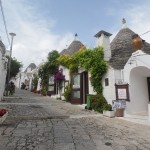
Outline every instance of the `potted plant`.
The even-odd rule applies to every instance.
[[[110,104],[106,104],[104,107],[103,114],[104,116],[111,117],[109,118],[115,117],[115,112],[116,111],[112,110],[112,106]]]
[[[47,93],[46,87],[43,87],[41,91],[41,93],[44,97],[45,95],[46,97]]]
[[[71,101],[71,90],[70,85],[69,85],[65,87],[65,90],[64,95],[65,99],[67,102]]]
[[[0,124],[2,124],[5,120],[7,118],[8,112],[6,109],[0,109]]]

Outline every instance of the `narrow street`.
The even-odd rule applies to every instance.
[[[0,150],[150,150],[150,127],[129,122],[116,118],[108,118],[104,117],[100,114],[93,111],[86,110],[79,106],[68,103],[64,101],[54,99],[47,96],[42,96],[39,94],[35,94],[28,91],[22,90],[16,90],[15,96],[6,98],[0,104],[0,108],[8,108],[9,114],[6,120],[0,127]]]

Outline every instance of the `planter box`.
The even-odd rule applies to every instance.
[[[104,116],[111,117],[109,118],[115,117],[115,111],[112,111],[104,110],[103,113]]]
[[[2,124],[4,122],[8,115],[8,112],[5,113],[7,114],[5,114],[1,117],[0,118],[0,124]]]

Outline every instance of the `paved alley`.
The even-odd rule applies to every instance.
[[[0,103],[0,108],[8,108],[9,114],[6,120],[0,127],[0,150],[150,150],[150,127],[129,122],[116,118],[108,118],[104,117],[100,114],[93,111],[86,110],[76,105],[72,105],[64,101],[54,99],[47,96],[44,97],[39,94],[35,94],[28,91],[22,90],[17,90],[13,97],[5,98],[5,100]]]

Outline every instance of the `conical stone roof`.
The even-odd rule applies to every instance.
[[[36,68],[36,65],[33,63],[31,63],[25,70],[24,72],[26,73],[28,68],[31,68],[31,71]]]
[[[80,50],[84,45],[79,41],[78,40],[74,40],[69,46],[68,48],[63,50],[60,54],[67,54],[71,56],[72,55],[76,52]]]
[[[111,58],[109,62],[110,65],[115,69],[123,69],[124,66],[130,57],[133,52],[135,51],[132,44],[132,37],[135,33],[131,30],[128,28],[124,28],[122,29],[121,29],[113,40],[110,45],[111,49]],[[143,47],[142,49],[145,53],[150,54],[150,44],[145,42],[143,43]]]

